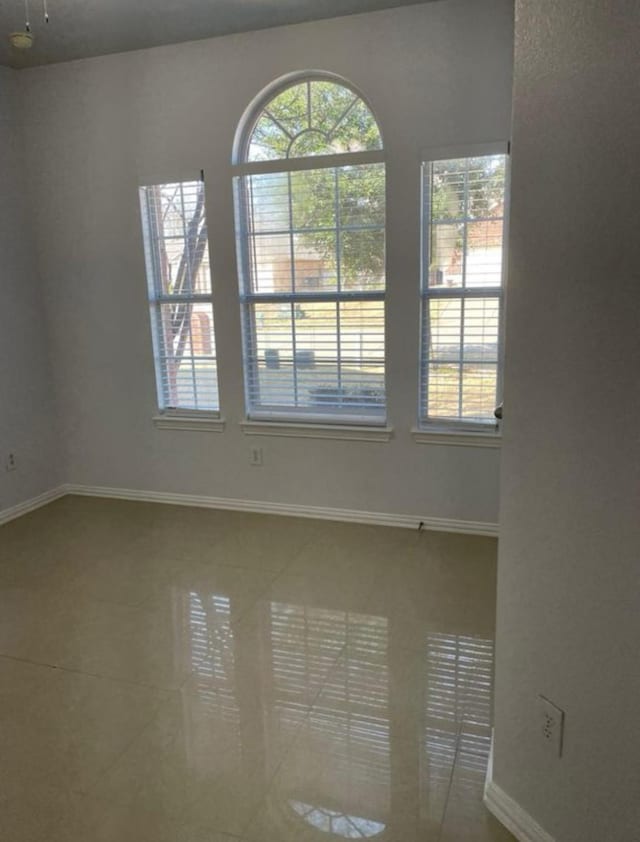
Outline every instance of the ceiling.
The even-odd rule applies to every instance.
[[[30,13],[34,43],[30,50],[20,51],[8,45],[8,34],[24,28],[24,0],[0,0],[0,65],[21,68],[216,36],[419,3],[428,0],[48,0],[50,24],[43,23],[42,0],[30,0]]]

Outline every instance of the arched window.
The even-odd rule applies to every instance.
[[[247,112],[236,137],[234,160],[238,252],[243,316],[245,385],[248,417],[259,420],[290,419],[382,424],[385,420],[385,351],[384,310],[385,286],[385,175],[382,139],[376,119],[363,98],[346,83],[328,75],[315,74],[286,80],[269,89]]]

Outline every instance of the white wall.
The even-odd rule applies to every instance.
[[[640,5],[624,0],[517,0],[512,175],[511,262],[508,304],[504,442],[502,459],[498,602],[494,780],[560,842],[632,842],[640,837],[640,671],[638,649],[640,638],[640,202],[640,97]],[[565,756],[558,761],[541,750],[536,694],[544,693],[567,711]]]
[[[513,10],[511,0],[451,0],[377,13],[94,59],[21,72],[20,79],[27,120],[30,193],[37,226],[39,263],[51,318],[57,389],[62,407],[70,482],[336,507],[493,523],[497,520],[499,454],[497,450],[415,445],[408,436],[416,415],[418,336],[419,222],[419,160],[421,148],[508,138],[510,124]],[[246,105],[265,85],[285,73],[306,68],[323,69],[341,74],[366,92],[381,122],[388,155],[388,415],[397,435],[389,444],[263,438],[264,467],[248,465],[249,440],[237,427],[244,413],[230,159],[234,132]],[[228,426],[224,434],[159,431],[152,424],[156,401],[136,187],[144,179],[168,180],[194,174],[206,169],[208,213],[214,283],[222,411]]]
[[[0,512],[56,486],[61,482],[61,464],[58,456],[56,420],[46,340],[46,326],[33,257],[33,238],[25,208],[23,147],[17,96],[16,73],[0,67],[0,294],[2,301],[0,308]],[[15,452],[17,468],[11,472],[4,470],[8,452]]]

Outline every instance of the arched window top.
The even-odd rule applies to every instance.
[[[333,78],[309,77],[291,82],[262,104],[255,119],[248,128],[241,157],[246,162],[268,161],[347,153],[379,151],[383,148],[381,133],[372,111],[359,94],[346,84]]]

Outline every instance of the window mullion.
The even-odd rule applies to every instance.
[[[292,353],[292,364],[294,393],[294,406],[298,407],[299,403],[298,382],[297,357],[296,329],[295,318],[295,303],[292,301],[290,305],[291,319]]]
[[[246,302],[279,303],[286,304],[292,301],[299,303],[319,303],[323,302],[332,303],[337,301],[344,302],[384,301],[386,296],[385,291],[381,290],[376,292],[366,291],[359,292],[355,291],[329,292],[324,293],[320,292],[309,293],[305,292],[287,293],[247,293],[241,294],[241,301]]]
[[[213,304],[213,296],[209,294],[163,294],[152,298],[151,301],[159,303],[171,304],[180,303],[208,303]]]
[[[465,322],[465,297],[467,282],[467,256],[468,234],[468,224],[466,220],[469,218],[469,170],[467,161],[464,176],[464,212],[462,254],[462,294],[460,312],[460,337],[459,360],[459,370],[458,417],[463,419],[464,368]]]
[[[341,220],[340,205],[339,182],[339,172],[337,166],[334,170],[334,213],[336,245],[336,283],[338,292],[342,292],[342,282],[341,235]],[[339,301],[336,301],[336,346],[337,368],[337,387],[339,396],[343,394],[342,389],[343,384],[342,371],[341,336],[340,305]]]
[[[341,325],[340,302],[336,302],[336,343],[337,365],[337,382],[339,394],[342,394],[342,387],[343,383],[342,372],[342,359],[341,336]]]
[[[238,163],[233,165],[233,171],[236,176],[249,175],[262,175],[309,170],[330,169],[335,167],[368,165],[384,163],[385,159],[384,153],[377,150],[371,151],[349,152],[334,153],[325,155],[310,155],[306,157],[294,158],[282,158]]]

